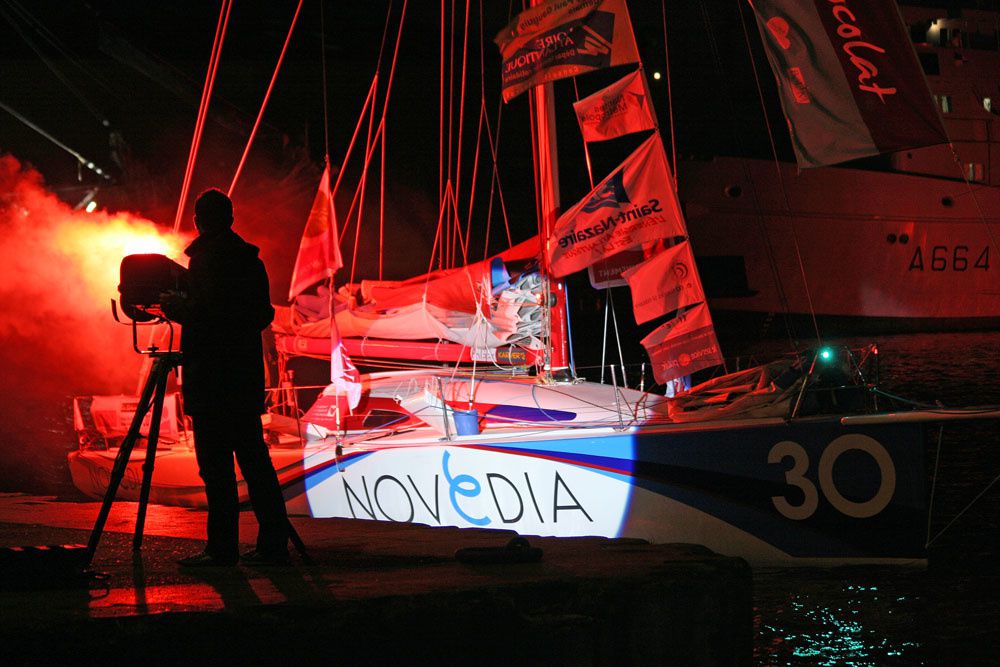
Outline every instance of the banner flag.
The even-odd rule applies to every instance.
[[[625,0],[550,0],[522,12],[494,38],[502,57],[502,98],[507,102],[532,86],[608,67],[638,62],[639,58]]]
[[[304,230],[290,282],[289,300],[293,300],[298,294],[318,282],[332,276],[343,264],[339,248],[339,241],[333,199],[330,192],[330,167],[327,163]]]
[[[877,154],[945,143],[948,139],[894,0],[751,0],[768,59],[778,82],[782,105],[790,130],[799,168],[817,167]]]
[[[683,307],[705,301],[705,296],[696,267],[693,253],[690,245],[686,240],[661,252],[639,265],[625,271],[622,275],[630,285],[636,322],[642,324]]]
[[[343,428],[345,417],[353,412],[360,402],[362,391],[362,385],[360,375],[346,351],[340,336],[335,317],[331,316],[330,320],[331,330],[331,360],[330,373],[331,383],[323,390],[309,409],[303,416],[303,421],[315,424],[332,431]]]
[[[641,341],[648,353],[656,382],[660,384],[691,374],[699,370],[724,363],[713,327],[707,304],[703,302],[684,312],[656,329]]]
[[[678,236],[687,237],[687,232],[658,133],[654,133],[611,174],[593,189],[591,193],[567,211],[556,221],[552,235],[546,242],[551,276],[562,277],[633,246],[659,239]]]
[[[616,138],[628,134],[656,128],[651,100],[642,69],[640,68],[624,77],[617,82],[573,104],[584,140],[589,143]]]

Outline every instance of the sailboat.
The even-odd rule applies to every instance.
[[[672,395],[631,387],[612,370],[609,383],[576,378],[567,344],[566,293],[560,278],[608,258],[612,250],[633,250],[633,264],[620,271],[633,290],[636,320],[659,325],[644,339],[656,383],[665,386],[722,361],[658,130],[642,121],[610,128],[608,111],[644,103],[645,84],[624,0],[540,2],[516,17],[496,38],[504,57],[504,97],[531,94],[540,236],[475,264],[435,270],[409,281],[359,283],[304,298],[280,312],[274,328],[278,355],[330,358],[332,382],[306,411],[295,405],[295,387],[275,387],[279,407],[265,417],[274,462],[292,514],[506,530],[525,535],[630,537],[656,542],[690,542],[758,564],[829,565],[849,563],[911,564],[924,562],[926,423],[988,415],[980,410],[884,412],[871,389],[877,376],[878,350],[817,349],[714,378]],[[593,98],[580,99],[579,118],[597,122],[588,132],[649,135],[578,203],[561,214],[556,183],[552,80],[612,67],[629,69],[624,78]],[[151,501],[199,507],[204,502],[188,434],[177,426],[178,407],[169,413],[175,440],[157,451]],[[333,246],[335,219],[329,172],[322,179],[302,246],[328,248],[320,283],[338,268]],[[91,446],[69,455],[74,483],[90,495],[102,495],[116,451]],[[77,419],[92,443],[112,434],[94,404],[77,403]],[[350,360],[407,359],[437,366],[359,374]],[[136,453],[126,472],[121,495],[138,492],[142,455]]]

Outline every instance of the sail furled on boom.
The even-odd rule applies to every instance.
[[[788,122],[799,168],[818,167],[883,153],[945,143],[948,139],[894,0],[752,0],[752,5],[767,56],[778,85],[782,107]]]
[[[502,93],[505,103],[533,86],[599,69],[638,62],[639,58],[625,0],[550,0],[522,12],[494,38],[502,54]]]

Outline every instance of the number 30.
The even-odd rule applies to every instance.
[[[855,518],[867,518],[877,515],[889,504],[894,493],[896,484],[896,472],[891,457],[883,446],[871,437],[859,434],[848,434],[836,438],[824,450],[820,458],[818,472],[820,488],[832,506],[843,514]],[[805,497],[800,505],[792,505],[784,496],[772,496],[772,504],[784,516],[793,520],[804,520],[813,515],[818,507],[819,495],[815,485],[804,476],[810,464],[808,454],[802,446],[792,441],[783,441],[776,444],[769,452],[768,463],[780,463],[785,457],[792,457],[793,467],[785,472],[786,483],[799,488]],[[840,455],[852,449],[864,452],[871,456],[879,467],[880,481],[878,490],[871,499],[861,502],[852,501],[844,497],[837,488],[833,478],[833,468]]]

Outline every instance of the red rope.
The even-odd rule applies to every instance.
[[[262,120],[262,118],[278,75],[302,7],[303,0],[299,0],[275,68],[250,136],[227,193],[231,197],[244,166],[251,147]]]
[[[175,234],[179,231],[185,203],[188,195],[196,158],[204,128],[204,124],[218,66],[219,58],[227,27],[233,0],[223,0],[220,11],[202,95],[196,120],[194,133],[186,167],[173,228]]]

